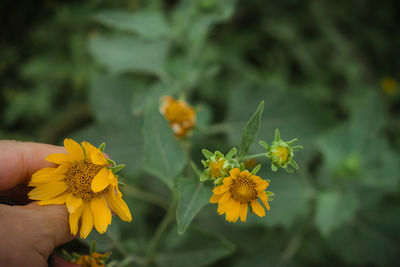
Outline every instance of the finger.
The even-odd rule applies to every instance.
[[[54,261],[53,263],[54,267],[78,267],[80,266],[74,263],[72,263],[62,258],[57,255],[54,255]]]
[[[74,237],[70,232],[69,224],[68,221],[69,215],[65,205],[54,205],[40,206],[35,201],[23,207],[30,213],[31,218],[29,219],[34,223],[33,227],[36,227],[35,231],[41,233],[41,236],[51,244],[53,248],[57,246],[71,241]]]
[[[63,147],[37,143],[27,142],[22,142],[7,140],[0,140],[0,191],[6,190],[15,187],[31,177],[33,173],[44,167],[52,166],[53,164],[45,161],[46,156],[53,153],[61,153],[66,152]]]

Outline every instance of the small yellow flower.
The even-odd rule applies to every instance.
[[[190,129],[195,125],[195,114],[196,116],[195,110],[184,101],[182,100],[176,100],[170,96],[164,96],[161,101],[160,111],[165,117],[169,122],[171,128],[173,132],[176,137],[181,137],[185,136]]]
[[[382,91],[388,95],[394,95],[397,91],[397,82],[394,78],[390,77],[386,77],[382,79],[381,84]]]
[[[291,152],[289,152],[290,147],[285,145],[286,144],[281,144],[272,148],[271,151],[272,156],[271,159],[277,166],[281,166],[287,163],[291,158]]]
[[[82,142],[81,145],[71,139],[64,139],[64,146],[68,154],[62,153],[50,154],[45,160],[57,164],[57,167],[52,167],[44,168],[38,171],[32,176],[29,186],[36,187],[28,193],[29,198],[33,200],[38,200],[38,205],[65,204],[69,213],[69,222],[71,233],[76,236],[78,229],[78,225],[80,221],[80,238],[86,238],[94,226],[99,233],[104,233],[111,222],[111,208],[123,221],[131,221],[132,217],[128,207],[122,198],[122,195],[118,188],[118,183],[117,178],[109,167],[109,163],[100,150],[87,142]]]
[[[75,263],[83,267],[105,267],[105,259],[109,257],[109,254],[102,254],[95,252],[94,252],[90,255],[82,255],[76,260],[72,262]]]
[[[253,175],[246,170],[241,172],[238,168],[234,168],[229,172],[230,176],[225,178],[222,185],[218,186],[213,189],[213,195],[210,199],[210,203],[218,203],[218,212],[220,215],[225,214],[227,222],[236,222],[240,216],[241,222],[246,222],[248,207],[250,206],[253,212],[260,217],[266,216],[264,207],[260,204],[259,199],[263,203],[266,209],[270,210],[268,202],[268,196],[265,191],[269,184],[269,182],[256,175]]]

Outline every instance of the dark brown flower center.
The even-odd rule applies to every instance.
[[[234,179],[232,184],[230,188],[230,192],[232,196],[232,198],[241,203],[241,204],[250,202],[257,199],[256,183],[252,180],[248,178],[240,176],[238,178]]]

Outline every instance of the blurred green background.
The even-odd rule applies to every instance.
[[[400,166],[400,95],[398,85],[400,62],[399,1],[338,1],[186,0],[68,1],[64,0],[16,1],[0,1],[0,138],[60,144],[65,137],[73,137],[77,141],[87,140],[97,145],[106,140],[108,154],[119,163],[127,164],[120,178],[129,185],[122,189],[135,219],[130,225],[115,218],[105,237],[92,233],[87,241],[75,241],[64,247],[71,251],[85,251],[84,245],[96,238],[100,252],[113,251],[111,266],[140,266],[154,232],[163,217],[171,195],[169,188],[147,171],[143,147],[146,137],[143,132],[146,103],[149,99],[157,102],[162,95],[182,96],[197,109],[197,124],[192,136],[183,141],[195,163],[200,166],[201,148],[225,152],[239,144],[242,129],[261,101],[266,101],[258,140],[272,141],[275,128],[279,128],[284,141],[297,137],[305,149],[294,154],[301,170],[289,175],[285,171],[271,172],[265,159],[260,176],[271,179],[270,189],[276,196],[265,218],[252,217],[247,223],[230,224],[217,214],[217,206],[209,204],[202,209],[183,236],[179,236],[175,227],[169,228],[156,252],[154,266],[395,266],[400,249],[400,194],[399,190]],[[255,142],[250,152],[258,153],[263,151]]]

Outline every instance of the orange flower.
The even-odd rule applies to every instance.
[[[266,209],[270,209],[268,202],[268,196],[265,191],[269,184],[269,182],[256,175],[253,175],[246,170],[241,172],[238,168],[234,168],[229,172],[230,176],[224,179],[222,185],[218,186],[213,189],[213,195],[210,199],[210,203],[218,203],[218,212],[220,215],[225,214],[227,222],[236,222],[240,216],[241,222],[246,222],[248,208],[250,205],[253,212],[260,217],[265,216],[265,212],[264,207],[260,204],[259,199],[263,203]]]
[[[176,137],[181,137],[185,136],[190,129],[195,125],[195,116],[196,114],[193,108],[186,103],[185,101],[181,100],[176,100],[170,96],[164,96],[161,100],[162,102],[160,107],[160,111],[165,117],[169,122],[171,128],[173,132]]]

